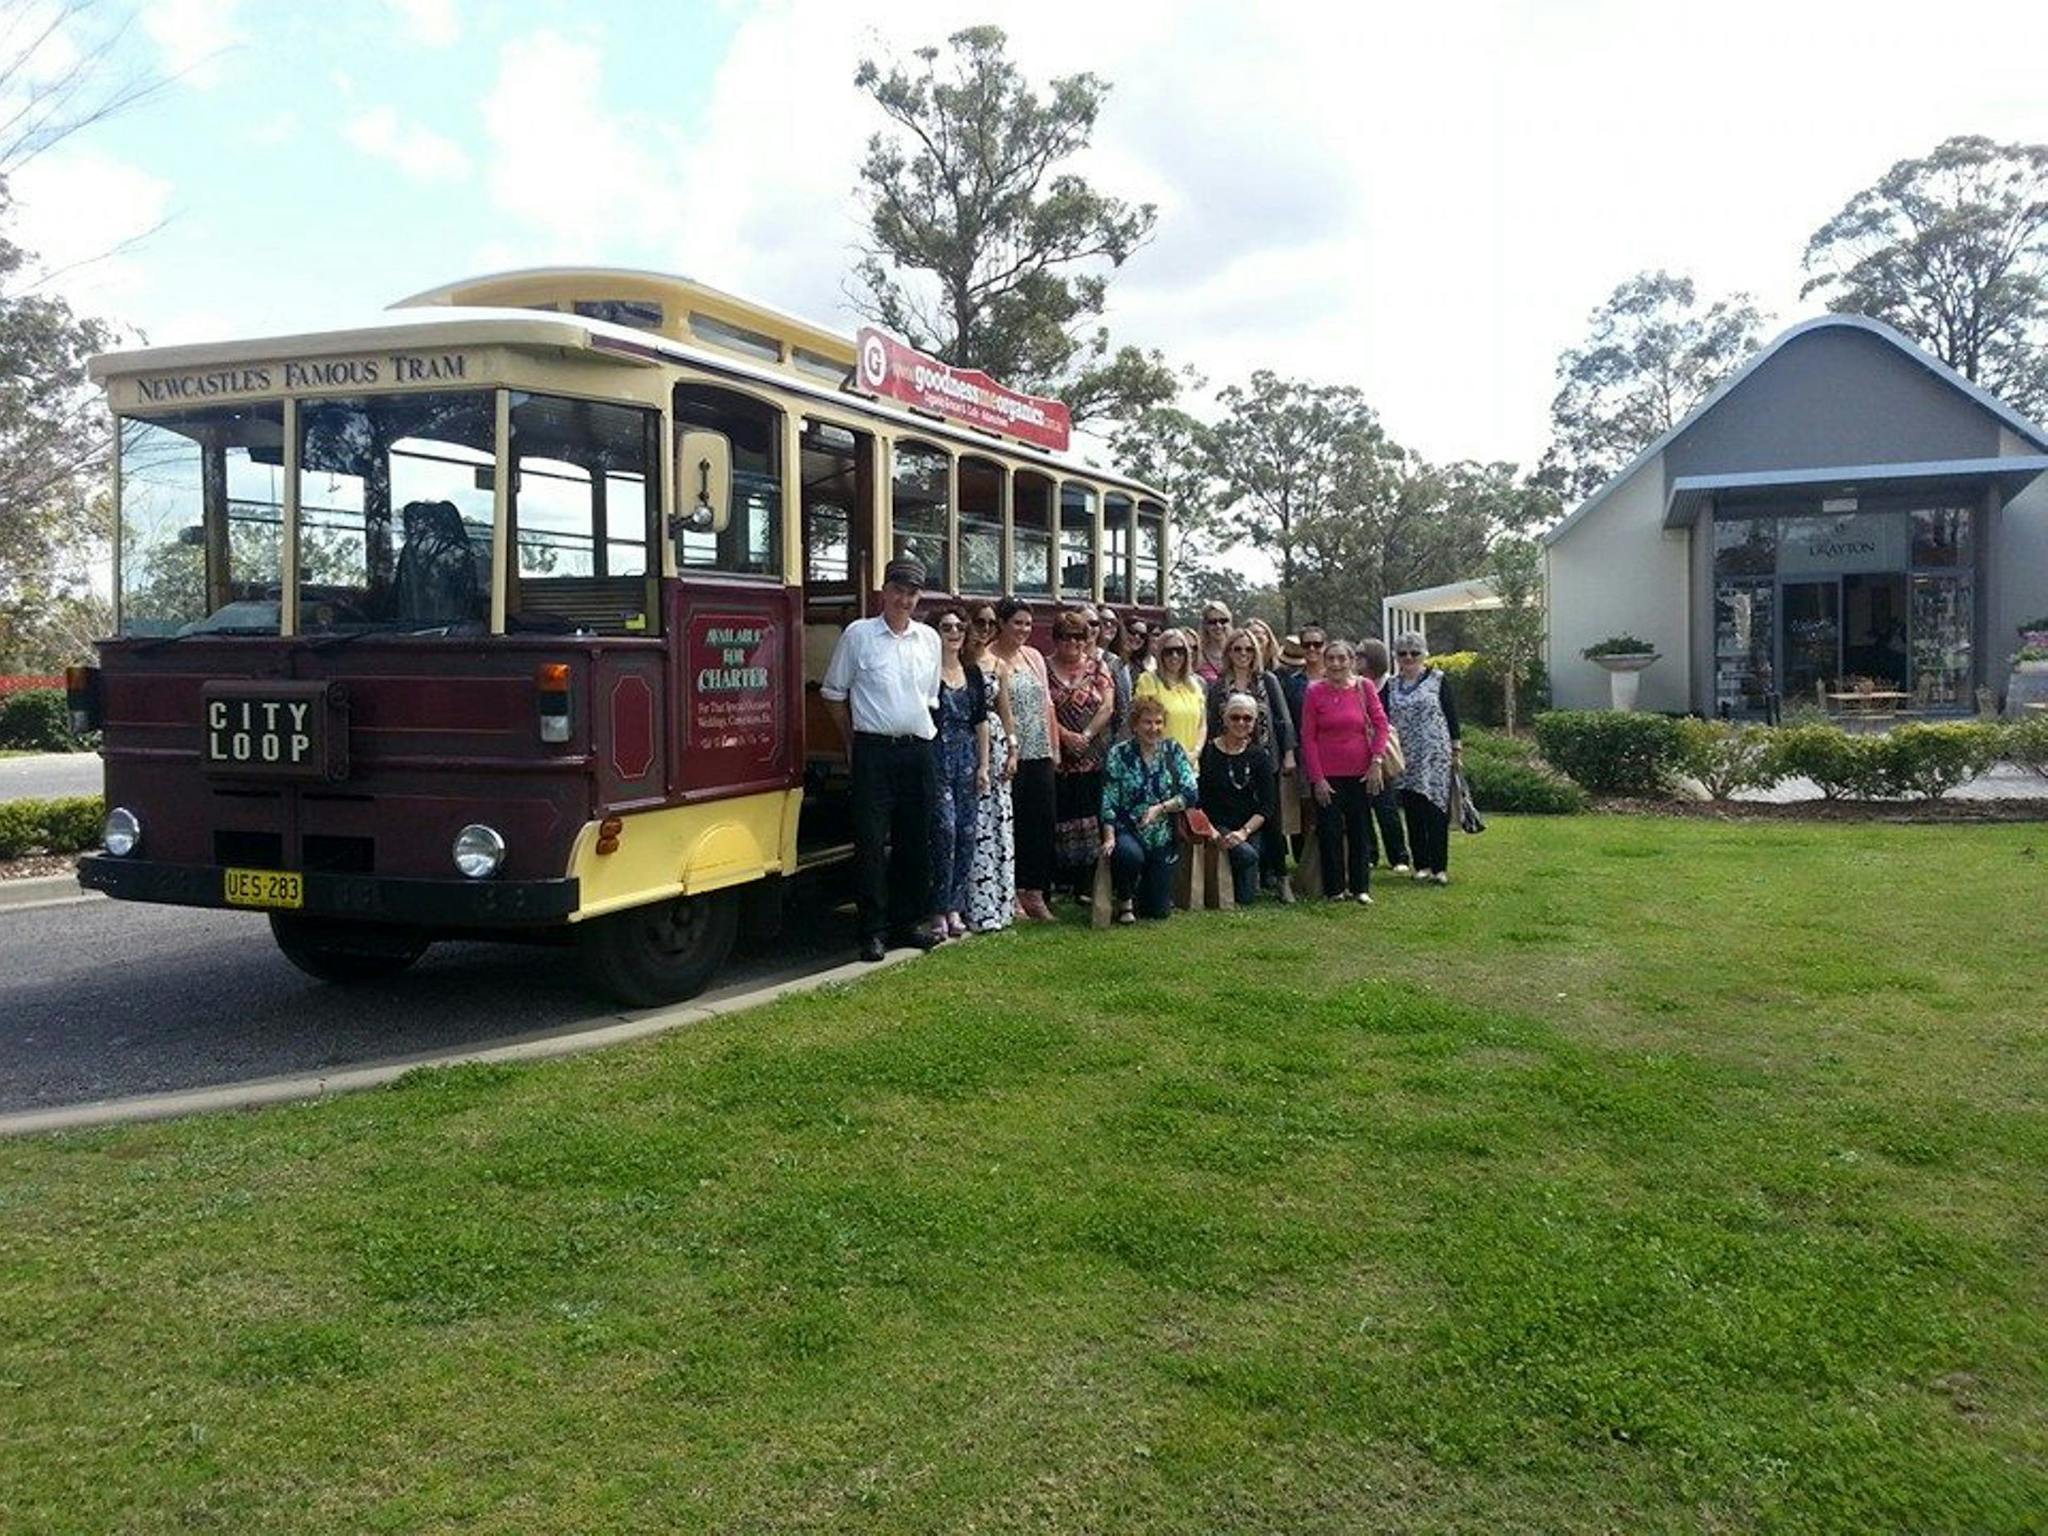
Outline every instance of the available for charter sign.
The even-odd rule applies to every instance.
[[[858,332],[858,384],[862,390],[947,416],[972,426],[1000,432],[1054,450],[1066,450],[1072,434],[1069,408],[1057,400],[1027,395],[1005,388],[981,371],[955,368],[916,351],[871,327]]]

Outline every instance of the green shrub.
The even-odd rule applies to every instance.
[[[2005,732],[2002,755],[2048,779],[2048,714],[2035,713],[2008,727]]]
[[[1700,782],[1713,800],[1726,800],[1739,790],[1770,787],[1783,777],[1773,734],[1767,727],[1695,718],[1678,721],[1679,739],[1678,769]]]
[[[103,800],[96,795],[42,800],[31,799],[0,802],[0,859],[18,858],[38,853],[65,854],[98,847],[104,812]]]
[[[1502,754],[1474,753],[1468,739],[1462,767],[1475,805],[1483,812],[1508,812],[1538,814],[1570,814],[1585,810],[1587,803],[1585,792],[1574,783],[1533,763]]]
[[[1467,764],[1482,756],[1522,764],[1535,765],[1540,762],[1536,740],[1527,734],[1511,737],[1497,730],[1465,727],[1462,733],[1462,743]]]
[[[1505,722],[1505,686],[1495,658],[1479,651],[1461,651],[1432,656],[1429,664],[1442,670],[1453,688],[1461,726],[1499,727]],[[1533,659],[1527,676],[1517,691],[1518,722],[1524,725],[1549,708],[1550,683],[1541,659]]]
[[[1902,796],[1914,793],[1934,800],[1985,772],[1999,757],[2007,734],[1997,726],[1973,722],[1907,723],[1876,739],[1883,788],[1887,794]]]
[[[80,743],[70,730],[68,701],[64,691],[53,689],[32,689],[17,692],[0,699],[0,748],[37,751],[77,751]]]
[[[1806,725],[1779,729],[1776,734],[1775,755],[1780,777],[1805,777],[1816,783],[1825,799],[1881,797],[1888,789],[1880,736],[1851,735],[1834,725]]]
[[[1778,722],[1781,727],[1790,728],[1820,725],[1829,726],[1834,724],[1834,717],[1816,703],[1809,701],[1787,705],[1783,708]]]
[[[1532,725],[1545,759],[1590,793],[1615,795],[1655,795],[1665,793],[1679,754],[1678,722],[1660,715],[1617,711],[1554,711],[1538,717]]]
[[[1624,634],[1607,637],[1583,649],[1581,655],[1588,660],[1610,655],[1641,655],[1652,654],[1656,651],[1653,644],[1631,634]]]

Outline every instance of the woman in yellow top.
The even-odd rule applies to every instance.
[[[1155,649],[1157,670],[1140,674],[1133,689],[1133,698],[1158,698],[1165,710],[1168,735],[1179,742],[1193,761],[1198,761],[1207,736],[1206,688],[1192,667],[1193,638],[1185,630],[1169,629],[1158,634]]]

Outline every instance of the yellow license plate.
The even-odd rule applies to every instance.
[[[231,905],[249,907],[299,909],[303,907],[303,878],[296,872],[230,868],[225,871],[225,901]]]

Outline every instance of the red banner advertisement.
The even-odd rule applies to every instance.
[[[1057,400],[1026,395],[1007,389],[980,371],[952,367],[916,351],[874,328],[862,328],[857,335],[859,389],[928,410],[976,427],[995,431],[1054,450],[1066,450],[1071,439],[1071,418],[1068,408]]]

